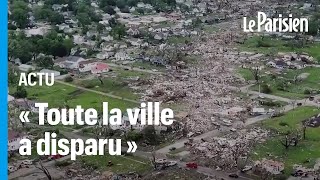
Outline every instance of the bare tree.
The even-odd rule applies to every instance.
[[[39,166],[36,166],[36,168],[37,168],[43,172],[46,176],[48,179],[48,180],[52,180],[52,178],[49,172],[45,166],[43,166],[41,159],[39,162]]]
[[[287,134],[282,141],[281,139],[280,142],[285,148],[286,149],[288,149],[290,145],[290,142],[289,137]]]
[[[297,131],[291,136],[290,143],[292,146],[297,146],[300,140],[300,135],[298,131]]]
[[[261,69],[257,66],[255,67],[251,67],[250,70],[257,84],[258,83],[259,85],[260,77],[260,71]]]
[[[151,164],[153,165],[154,169],[157,169],[156,156],[155,147],[153,147],[153,149],[151,153],[152,158],[150,158]]]
[[[102,86],[104,83],[102,79],[102,75],[100,74],[98,75],[97,76],[97,77],[100,82]]]
[[[310,121],[309,120],[305,120],[307,121],[302,122],[302,137],[304,141],[306,138],[307,125],[308,125]]]

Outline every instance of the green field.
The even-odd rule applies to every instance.
[[[109,102],[109,108],[120,108],[122,111],[128,108],[132,108],[137,106],[137,104],[105,96],[91,92],[84,91],[76,88],[61,84],[55,83],[52,87],[46,86],[42,86],[26,87],[28,94],[28,99],[29,99],[41,102],[47,102],[49,105],[49,107],[61,107],[65,105],[69,105],[70,107],[74,107],[80,104],[84,108],[94,108],[98,110],[102,109],[102,102]],[[10,94],[14,94],[16,87],[9,87]]]
[[[260,80],[261,80],[262,84],[268,84],[272,91],[271,94],[284,97],[290,98],[301,99],[310,96],[310,93],[306,93],[307,90],[307,92],[314,91],[316,95],[317,94],[319,93],[320,87],[320,68],[310,67],[299,70],[288,70],[284,71],[281,75],[268,75],[262,76]],[[310,75],[305,79],[294,83],[294,78],[298,76],[303,73],[307,73]],[[242,70],[241,75],[246,79],[252,79],[252,75],[249,70]],[[258,85],[256,85],[252,87],[252,89],[257,91],[259,90]],[[288,84],[285,87],[284,84]]]
[[[74,84],[90,89],[99,91],[112,94],[112,95],[121,96],[121,97],[133,100],[138,100],[139,98],[140,97],[136,94],[134,94],[133,90],[129,88],[127,84],[123,82],[107,78],[105,78],[101,81],[103,81],[103,85],[98,79],[86,80],[80,80],[75,83]]]
[[[302,165],[308,167],[313,167],[317,158],[320,158],[320,128],[314,128],[308,127],[306,131],[306,139],[300,141],[296,147],[291,146],[286,150],[284,146],[279,142],[284,137],[276,135],[271,140],[271,138],[264,143],[256,146],[252,152],[252,158],[255,160],[265,158],[277,160],[285,163],[285,174],[288,175],[292,172],[292,168],[294,164]],[[263,122],[263,127],[277,132],[283,133],[301,128],[301,122],[319,113],[320,113],[320,110],[316,109],[312,107],[302,107],[296,109],[289,112],[285,115],[277,118],[272,118],[268,120]],[[286,124],[286,126],[283,125]]]
[[[107,170],[117,174],[122,173],[127,173],[131,172],[144,173],[151,169],[152,168],[149,162],[149,161],[133,156],[114,156],[106,155],[104,156],[84,156],[80,158],[81,161],[87,165],[95,167],[100,170]],[[109,160],[110,161],[114,164],[113,165],[109,167],[108,164]]]
[[[254,77],[252,73],[249,69],[241,68],[240,67],[237,71],[238,74],[242,76],[245,80],[249,81],[254,80]]]
[[[244,41],[244,43],[239,46],[240,50],[245,51],[253,51],[259,53],[263,53],[271,55],[280,52],[292,52],[303,53],[301,52],[307,53],[312,56],[319,61],[320,61],[320,43],[305,43],[304,47],[300,45],[303,43],[297,42],[293,43],[292,41],[280,39],[281,38],[264,37],[258,36],[254,36]]]

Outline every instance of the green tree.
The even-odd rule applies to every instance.
[[[107,6],[102,9],[104,12],[109,14],[112,15],[116,14],[116,12],[112,6]]]
[[[116,19],[115,18],[111,18],[108,22],[110,27],[112,28],[116,26],[118,23]]]
[[[123,13],[130,13],[130,10],[128,6],[126,6],[122,8],[119,10]]]
[[[136,8],[136,10],[140,15],[144,15],[145,13],[143,8]]]
[[[319,30],[320,24],[318,20],[314,20],[314,19],[310,21],[309,20],[308,30],[307,34],[315,36],[316,35],[317,35]]]
[[[37,7],[34,9],[34,13],[33,13],[35,18],[38,20],[45,20],[54,12],[50,9],[49,9],[41,7]]]
[[[41,53],[49,55],[50,53],[51,44],[51,40],[50,39],[45,37],[46,38],[41,39],[40,38],[37,42],[39,50]]]
[[[99,4],[100,8],[103,8],[107,6],[116,6],[116,0],[99,0]]]
[[[143,131],[143,138],[151,145],[157,145],[158,143],[158,137],[155,130],[154,126],[148,126],[144,128]]]
[[[52,58],[46,56],[42,56],[42,57],[37,58],[35,62],[36,62],[37,66],[45,68],[52,68],[54,64],[54,63]]]
[[[126,34],[126,27],[124,26],[125,25],[119,24],[114,27],[112,29],[110,33],[114,38],[119,40],[123,38]]]
[[[119,9],[121,9],[125,7],[126,5],[126,1],[124,0],[117,0],[116,5]]]
[[[64,39],[63,44],[63,45],[66,49],[68,53],[69,54],[71,50],[74,46],[72,39]]]
[[[92,24],[91,23],[91,21],[87,13],[78,13],[77,16],[77,18],[81,26],[84,26]]]
[[[26,98],[27,96],[27,92],[24,86],[17,86],[16,88],[16,92],[14,94],[15,97],[18,98]]]
[[[29,22],[29,16],[27,11],[23,9],[19,8],[17,9],[13,9],[12,13],[10,17],[10,19],[16,23],[17,27],[22,28],[28,27],[27,26]]]
[[[129,7],[133,7],[137,6],[137,5],[139,1],[137,0],[127,0],[127,4]]]
[[[51,55],[53,55],[55,57],[61,57],[65,56],[69,54],[68,49],[62,44],[64,43],[58,42],[54,42],[52,46],[51,47]]]
[[[98,33],[103,33],[103,32],[105,29],[106,28],[105,25],[98,23],[96,29]]]
[[[63,15],[59,13],[53,12],[53,13],[49,15],[48,19],[51,23],[52,24],[54,25],[63,23],[65,20],[64,21],[64,17]]]
[[[14,85],[18,83],[19,79],[19,77],[17,71],[16,71],[14,66],[9,66],[8,73],[8,82],[11,86],[12,84]]]

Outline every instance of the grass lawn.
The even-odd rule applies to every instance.
[[[140,97],[136,94],[134,94],[133,90],[128,87],[126,83],[119,81],[115,80],[117,79],[108,78],[104,78],[103,81],[103,85],[98,79],[86,80],[78,81],[74,82],[74,84],[87,88],[103,92],[108,93],[115,95],[120,96],[124,98],[135,100],[138,100],[139,98]]]
[[[203,29],[206,33],[213,33],[219,31],[219,28],[213,25],[205,25],[204,24]]]
[[[307,53],[312,56],[319,61],[320,61],[320,43],[308,44],[303,47],[298,47],[290,42],[286,40],[283,40],[279,38],[265,37],[264,36],[263,41],[260,36],[254,36],[250,38],[249,38],[240,46],[240,50],[247,51],[252,51],[260,53],[270,54],[274,54],[280,52],[295,52],[300,53],[304,52]]]
[[[262,76],[261,79],[262,82],[268,84],[272,90],[271,94],[284,97],[290,98],[301,99],[309,96],[309,94],[305,94],[305,90],[319,91],[320,87],[320,68],[310,67],[299,70],[287,70],[283,73],[280,75],[276,75],[274,78],[270,75]],[[302,74],[303,73],[309,73],[309,76],[305,79],[301,81],[299,81],[295,84],[293,83],[289,83],[285,89],[285,91],[283,90],[278,89],[280,83],[281,84],[287,83],[291,81],[293,81],[295,76]],[[249,70],[241,70],[240,73],[246,79],[251,79]],[[252,87],[253,90],[259,90],[258,85]]]
[[[254,77],[252,73],[249,69],[241,68],[240,67],[237,71],[237,73],[241,75],[246,81],[254,80]]]
[[[80,160],[87,165],[96,167],[100,170],[106,170],[111,171],[115,173],[127,173],[131,172],[144,173],[153,168],[151,166],[149,162],[150,161],[133,156],[114,156],[106,155],[104,156],[82,156]],[[108,163],[110,160],[113,164],[113,166],[109,167],[108,168]]]
[[[255,147],[252,154],[252,158],[256,160],[264,158],[273,159],[284,162],[285,164],[285,174],[288,175],[292,172],[292,168],[294,164],[298,164],[303,165],[307,167],[313,167],[317,158],[320,158],[320,128],[314,128],[308,127],[306,133],[306,140],[301,140],[296,147],[291,146],[286,150],[283,145],[281,145],[279,136],[274,137],[266,141],[266,142]],[[286,132],[301,127],[301,122],[306,119],[311,117],[316,114],[320,113],[320,111],[312,107],[301,107],[287,113],[286,115],[280,117],[272,118],[262,123],[263,127],[279,132]],[[281,126],[281,124],[288,124],[285,126]]]
[[[57,83],[50,87],[48,86],[42,86],[26,87],[28,94],[28,99],[32,99],[41,102],[48,102],[50,107],[60,107],[67,103],[71,107],[75,107],[76,105],[80,105],[84,108],[94,108],[98,110],[102,109],[102,102],[109,102],[109,108],[120,108],[122,111],[128,108],[132,108],[137,106],[137,104],[124,101],[97,94],[92,92],[88,92],[72,87]],[[10,94],[13,94],[16,88],[9,86]]]
[[[150,70],[155,69],[162,72],[165,71],[166,68],[164,66],[160,66],[152,64],[149,62],[147,62],[137,61],[132,64],[134,67],[142,67],[146,69],[146,70]]]

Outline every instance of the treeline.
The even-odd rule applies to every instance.
[[[74,46],[72,39],[67,38],[67,37],[57,33],[57,32],[53,30],[44,36],[34,36],[28,37],[22,32],[10,32],[9,35],[8,54],[9,60],[15,58],[19,58],[22,63],[26,63],[32,60],[37,61],[36,57],[41,53],[46,55],[50,55],[54,57],[61,57],[69,55],[71,50]],[[37,59],[43,63],[44,59]]]

